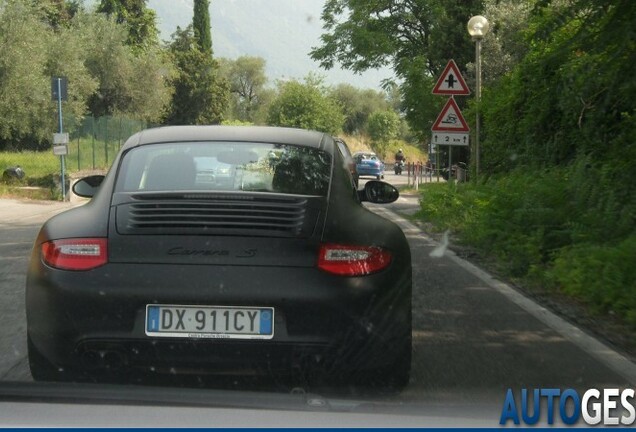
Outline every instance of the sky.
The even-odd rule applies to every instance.
[[[357,75],[337,67],[328,71],[320,68],[319,64],[310,59],[308,54],[313,46],[317,46],[322,32],[322,25],[320,17],[324,1],[320,0],[210,0],[210,9],[214,56],[219,57],[236,58],[242,55],[259,56],[267,61],[267,74],[271,82],[279,79],[302,78],[312,71],[325,76],[325,80],[329,85],[345,82],[361,88],[369,88],[380,89],[382,79],[391,78],[394,74],[388,69],[378,71],[374,70]],[[162,40],[169,40],[177,26],[185,27],[192,22],[193,0],[149,0],[147,5],[157,11]]]

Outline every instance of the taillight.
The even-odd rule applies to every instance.
[[[324,244],[320,246],[318,261],[318,268],[329,273],[346,276],[359,276],[366,275],[380,271],[388,267],[391,262],[391,254],[386,250],[378,247],[331,244]]]
[[[50,266],[56,268],[66,270],[88,270],[98,267],[107,263],[107,238],[82,238],[80,239],[68,239],[48,241],[42,244],[41,248],[43,261]]]

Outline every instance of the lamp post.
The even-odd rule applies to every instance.
[[[475,64],[476,74],[476,88],[475,93],[477,105],[476,110],[476,124],[475,147],[475,173],[477,178],[479,173],[480,161],[480,112],[481,90],[481,42],[483,38],[488,32],[490,27],[487,19],[482,16],[478,15],[472,17],[468,22],[467,27],[469,35],[471,36],[476,45],[476,60]]]

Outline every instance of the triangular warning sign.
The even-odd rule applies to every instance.
[[[470,91],[463,78],[455,62],[451,59],[448,63],[432,91],[433,94],[438,95],[469,95]]]
[[[441,111],[431,129],[434,132],[469,132],[470,130],[459,108],[453,98],[451,97]]]

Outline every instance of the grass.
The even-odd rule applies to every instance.
[[[107,169],[110,165],[119,150],[119,142],[106,143],[85,138],[77,140],[73,140],[68,146],[68,153],[65,158],[65,168],[67,172],[97,169]],[[17,152],[0,152],[0,166],[4,171],[5,167],[20,165],[28,177],[41,177],[51,174],[58,174],[61,168],[60,157],[53,154],[52,149],[40,152],[29,151]]]
[[[495,262],[497,271],[519,282],[527,288],[568,296],[587,305],[589,311],[600,316],[615,316],[636,330],[636,277],[632,268],[636,260],[636,232],[633,224],[620,230],[624,212],[619,207],[605,205],[606,211],[587,194],[587,200],[578,202],[575,195],[582,186],[580,180],[572,175],[573,167],[539,171],[515,172],[477,184],[429,184],[422,187],[421,209],[418,218],[432,225],[436,231],[451,230],[463,244],[472,247],[482,256]],[[596,198],[601,203],[605,203],[612,192],[607,190]],[[604,218],[594,217],[600,213]]]
[[[0,196],[7,198],[19,198],[53,200],[61,199],[59,181],[61,170],[61,164],[60,157],[53,154],[52,149],[40,152],[31,151],[13,152],[0,152],[0,171],[12,166],[18,165],[25,171],[25,178],[21,180],[10,180],[0,179]],[[119,150],[119,141],[106,143],[88,138],[81,138],[68,144],[68,153],[65,158],[65,174],[72,174],[79,171],[102,170],[107,170]]]

